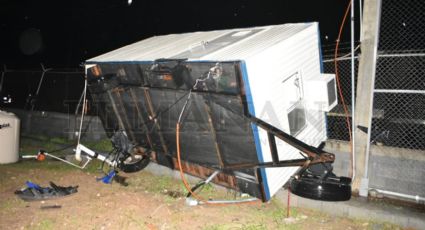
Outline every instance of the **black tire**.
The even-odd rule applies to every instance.
[[[290,181],[290,188],[291,192],[299,196],[307,198],[316,200],[329,201],[348,201],[351,197],[351,179],[346,177],[333,177],[322,180],[318,178],[312,177],[302,177],[298,179],[292,178]]]
[[[147,156],[143,155],[138,155],[141,157],[137,159],[129,162],[125,161],[123,161],[120,165],[119,163],[119,168],[124,172],[128,173],[132,173],[137,172],[143,169],[149,164],[150,160],[151,159]],[[129,157],[130,158],[134,156]]]
[[[140,146],[134,146],[128,139],[124,132],[123,134],[116,133],[112,139],[113,144],[116,149],[121,152],[120,154],[118,168],[122,171],[128,173],[132,173],[137,172],[145,168],[149,164],[150,160],[150,150],[144,148]]]

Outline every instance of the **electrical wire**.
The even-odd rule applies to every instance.
[[[340,60],[349,56],[353,53],[351,52],[350,52],[346,54],[338,57],[339,61]],[[355,53],[360,47],[360,44],[356,46],[354,50]]]
[[[169,110],[180,101],[186,96],[190,93],[191,93],[191,89],[190,92],[185,94],[179,98],[172,104],[166,108],[158,112],[154,117],[150,118],[150,120],[154,120],[161,116],[161,115]]]
[[[348,109],[344,99],[340,82],[339,74],[338,69],[338,50],[341,37],[345,22],[349,12],[351,8],[352,0],[350,0],[345,12],[342,22],[339,29],[339,32],[335,48],[334,60],[335,70],[335,76],[339,94],[343,107],[346,119],[346,125],[348,130],[349,136],[349,143],[350,147],[351,159],[350,157],[351,165],[350,171],[349,174],[351,178],[353,175],[354,168],[353,167],[353,156],[352,141],[351,124]],[[354,84],[354,82],[351,83]],[[354,113],[354,111],[351,112]]]
[[[182,122],[183,115],[187,107],[189,100],[191,99],[192,89],[194,89],[200,81],[204,81],[210,77],[210,73],[209,71],[207,78],[203,79],[197,79],[194,85],[190,90],[187,98],[183,106],[176,124],[176,142],[177,160],[180,176],[183,183],[186,189],[191,195],[193,197],[198,200],[198,203],[203,203],[208,205],[212,205],[219,206],[232,204],[251,203],[258,202],[258,199],[253,200],[253,198],[242,201],[211,201],[204,198],[200,196],[191,189],[191,187],[186,179],[184,175],[181,159],[180,140],[180,130]]]
[[[178,122],[177,120],[176,127],[176,141],[177,157],[177,161],[179,169],[181,179],[186,189],[194,198],[207,204],[210,204],[207,200],[201,197],[191,189],[191,187],[186,179],[184,175],[183,169],[181,161],[180,140],[180,126],[182,122],[182,118],[185,111],[188,103],[191,97],[192,89],[191,89],[179,115]],[[198,82],[197,80],[194,86],[195,87]]]
[[[211,201],[204,198],[200,196],[191,189],[191,187],[185,177],[184,174],[182,166],[181,158],[180,143],[180,124],[181,123],[177,122],[176,127],[176,141],[177,157],[177,161],[179,169],[180,176],[183,183],[186,189],[191,195],[193,197],[198,200],[199,203],[203,203],[208,205],[212,205],[219,206],[233,204],[238,204],[245,203],[243,204],[258,202],[258,199],[252,200],[254,199],[249,199],[246,201]]]
[[[192,88],[196,90],[197,88],[197,86],[199,82],[203,82],[209,79],[211,74],[211,71],[209,71],[206,78],[201,79],[201,78],[196,79],[194,86]]]

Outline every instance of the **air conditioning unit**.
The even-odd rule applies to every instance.
[[[328,112],[332,109],[337,105],[337,93],[335,75],[333,74],[320,74],[305,81],[304,88],[305,86],[305,94],[306,104],[310,109]]]

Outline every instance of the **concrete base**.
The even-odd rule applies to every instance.
[[[373,220],[381,222],[387,222],[399,225],[403,227],[408,227],[418,229],[425,229],[425,213],[403,207],[392,205],[387,203],[383,204],[369,201],[365,198],[357,197],[352,197],[351,200],[343,202],[328,202],[312,200],[304,198],[291,194],[291,201],[290,205],[293,207],[298,207],[307,208],[320,211],[331,215],[352,218]],[[286,189],[282,189],[274,196],[286,206],[288,193]]]
[[[374,220],[381,222],[387,222],[399,225],[403,227],[409,227],[417,229],[424,229],[425,225],[425,213],[398,206],[387,204],[379,204],[374,202],[370,202],[365,198],[361,198],[353,197],[350,201],[342,202],[329,202],[319,201],[303,198],[293,194],[291,194],[291,201],[290,205],[293,207],[299,207],[311,209],[323,212],[331,215],[352,218]],[[143,170],[145,170],[155,175],[168,176],[180,180],[180,176],[179,172],[157,164],[155,163],[151,163]],[[287,205],[288,190],[281,188],[275,196],[282,203],[283,207]],[[185,176],[190,183],[196,183],[201,179],[188,175]],[[225,189],[224,187],[212,184],[213,185],[220,189]]]
[[[367,196],[368,190],[373,189],[384,190],[411,196],[411,201],[415,202],[415,197],[419,197],[422,201],[425,196],[425,181],[422,176],[425,175],[425,150],[414,149],[406,149],[384,146],[372,145],[370,149],[371,153],[369,159],[368,178],[360,178],[360,189],[358,192],[362,196]],[[328,140],[324,150],[335,154],[336,159],[333,165],[335,174],[339,176],[347,176],[350,168],[350,151],[348,143],[342,141]]]
[[[367,178],[362,178],[360,184],[359,195],[362,197],[368,197],[369,183],[369,179]]]

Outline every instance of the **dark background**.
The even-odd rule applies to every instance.
[[[67,1],[35,0],[0,0],[0,68],[7,67],[0,89],[0,107],[68,113],[74,113],[84,86],[84,77],[82,64],[85,60],[146,38],[164,34],[214,30],[290,23],[319,21],[323,50],[333,50],[341,22],[349,0],[304,0],[254,1],[240,0],[218,1],[195,1],[133,0],[132,4],[128,4],[128,0],[71,0]],[[342,39],[342,46],[347,47],[350,37],[349,17],[347,18]],[[42,79],[42,69],[40,63],[51,70],[46,73]],[[39,94],[36,93],[39,84],[41,85]],[[343,49],[341,55],[350,51]]]
[[[6,64],[10,68],[39,68],[41,62],[50,67],[60,68],[65,67],[77,67],[87,59],[148,37],[165,34],[247,27],[286,23],[318,21],[320,25],[322,45],[330,44],[335,42],[339,28],[348,0],[337,0],[257,1],[238,0],[230,1],[194,1],[134,0],[130,6],[126,0],[72,0],[68,1],[14,0],[2,0],[0,4],[0,64]],[[342,41],[349,42],[349,21],[347,20]]]

